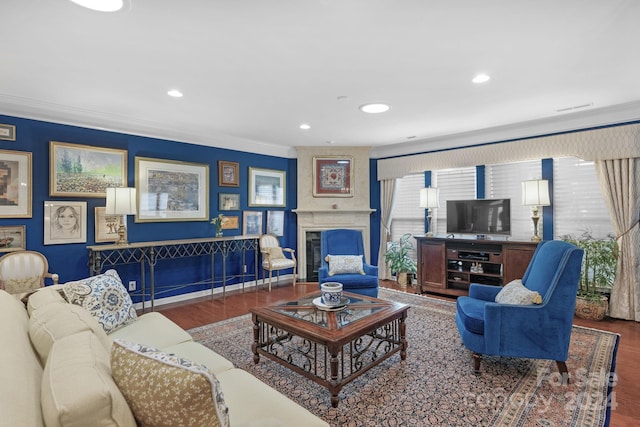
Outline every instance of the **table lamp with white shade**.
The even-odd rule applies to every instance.
[[[522,181],[522,204],[526,206],[533,206],[532,218],[534,229],[534,234],[531,238],[531,241],[538,242],[542,240],[538,233],[539,209],[540,206],[550,206],[549,187],[548,180],[537,179],[535,180]]]
[[[137,213],[136,206],[136,188],[122,187],[124,188],[106,188],[106,201],[105,214],[110,215],[119,215],[119,224],[118,231],[119,239],[117,242],[118,245],[124,245],[128,244],[126,237],[126,229],[124,224],[126,221],[126,215],[134,215]]]
[[[434,235],[432,228],[432,209],[440,207],[439,204],[439,189],[434,187],[420,189],[419,202],[420,207],[428,209],[428,213],[427,217],[428,221],[428,231],[426,236],[430,237]]]

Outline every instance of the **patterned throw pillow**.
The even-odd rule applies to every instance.
[[[98,321],[106,332],[109,333],[135,320],[137,315],[131,299],[116,270],[110,269],[103,274],[76,281],[66,283],[63,287],[64,294],[69,302],[83,307],[91,313]]]
[[[542,300],[541,296],[538,292],[527,289],[522,283],[521,279],[517,279],[505,285],[495,298],[495,302],[503,304],[518,304],[522,305],[541,304]]]
[[[360,274],[364,275],[362,255],[353,256],[351,255],[328,255],[324,258],[329,264],[329,277],[338,274]]]
[[[214,374],[206,367],[153,348],[116,339],[112,348],[111,359],[112,376],[128,403],[135,417],[142,427],[229,427],[229,415],[219,383]]]

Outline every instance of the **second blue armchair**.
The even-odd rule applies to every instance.
[[[373,297],[377,297],[379,284],[378,275],[378,267],[367,264],[365,256],[362,232],[358,230],[346,229],[335,229],[321,231],[321,266],[318,271],[319,284],[326,282],[333,281],[342,283],[344,291]],[[361,271],[352,270],[353,263],[346,268],[336,269],[335,265],[330,271],[330,265],[327,256],[332,255],[332,259],[340,261],[344,260],[353,261],[351,257],[347,258],[343,256],[351,256],[362,257],[362,267]]]

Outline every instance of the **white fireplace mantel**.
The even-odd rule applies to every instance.
[[[307,274],[306,268],[307,264],[306,255],[306,236],[307,232],[315,232],[338,228],[344,228],[360,230],[363,235],[366,261],[370,261],[369,246],[370,248],[370,214],[376,211],[374,209],[295,209],[292,211],[297,214],[298,230],[297,237],[298,235],[298,267],[299,277],[306,278]]]

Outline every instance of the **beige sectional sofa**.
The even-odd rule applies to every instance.
[[[283,426],[329,426],[324,421],[243,370],[234,368],[232,362],[194,341],[190,335],[160,313],[154,312],[141,315],[125,325],[107,334],[101,324],[85,308],[68,302],[55,287],[47,287],[30,296],[26,304],[0,289],[0,427],[63,426],[133,426],[145,424],[134,414],[141,408],[155,402],[155,412],[177,415],[178,411],[172,404],[150,401],[166,392],[175,392],[186,406],[199,397],[216,400],[215,386],[222,392],[223,402],[217,402],[227,418],[208,423],[191,420],[180,425]],[[170,373],[162,374],[161,379],[168,382],[159,387],[159,395],[151,392],[153,381],[143,386],[143,399],[135,402],[135,395],[121,389],[112,371],[116,346],[121,354],[139,356],[125,348],[127,342],[152,347],[205,366],[213,375],[214,391],[196,392],[198,385],[188,385],[185,393],[177,392]],[[132,363],[130,358],[119,365],[120,384],[142,382],[136,373],[128,373]],[[181,407],[190,416],[198,411]]]

